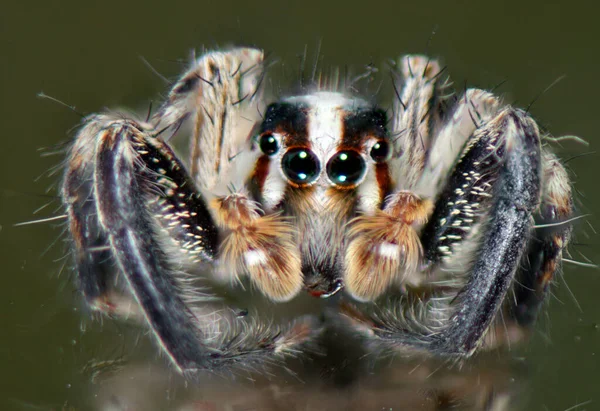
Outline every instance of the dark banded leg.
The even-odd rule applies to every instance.
[[[501,107],[497,97],[487,91],[479,89],[468,89],[454,104],[451,112],[447,113],[444,124],[433,140],[426,156],[425,164],[415,191],[426,198],[437,198],[447,186],[447,179],[456,164],[460,159],[467,142],[471,141],[477,129],[483,127],[495,118]]]
[[[400,348],[425,350],[433,354],[468,356],[478,347],[500,309],[513,280],[532,228],[532,215],[538,205],[540,194],[541,163],[539,133],[536,124],[525,112],[508,107],[498,113],[496,117],[476,130],[470,139],[460,160],[449,178],[447,192],[441,195],[432,218],[422,234],[425,253],[432,265],[441,264],[444,256],[466,238],[470,228],[477,226],[477,219],[485,215],[486,221],[477,240],[478,247],[475,251],[470,269],[464,268],[464,285],[458,293],[437,296],[400,311],[364,316],[351,316],[364,331],[366,326],[370,335],[380,342]]]
[[[88,305],[93,309],[109,313],[112,309],[107,298],[114,280],[114,260],[110,251],[107,235],[100,226],[96,214],[96,207],[93,182],[93,170],[91,166],[94,160],[94,148],[96,135],[100,132],[102,121],[100,117],[92,117],[86,120],[86,125],[79,134],[71,151],[62,187],[62,195],[66,208],[71,236],[74,244],[74,254],[79,288],[84,296]]]
[[[462,251],[465,241],[472,238],[479,229],[482,218],[486,217],[496,194],[495,184],[501,174],[500,169],[505,160],[507,138],[505,128],[509,112],[505,110],[478,129],[473,123],[473,133],[466,143],[464,149],[445,183],[445,188],[438,194],[434,210],[422,232],[421,239],[425,252],[425,261],[428,266],[435,266],[448,261]]]
[[[476,260],[470,272],[468,282],[455,299],[456,309],[450,318],[450,326],[444,329],[433,345],[442,352],[469,355],[476,349],[499,311],[521,260],[532,225],[532,215],[539,204],[541,187],[541,160],[539,132],[536,124],[525,112],[509,108],[502,111],[497,118],[497,131],[505,145],[504,153],[499,153],[503,160],[498,170],[498,179],[494,186],[492,204]]]
[[[217,231],[205,204],[184,169],[165,144],[150,135],[150,127],[127,120],[98,116],[89,121],[77,138],[63,186],[64,200],[68,210],[73,233],[77,266],[82,288],[87,298],[101,298],[106,291],[95,259],[79,257],[93,254],[85,233],[97,231],[126,281],[148,324],[162,347],[181,372],[190,375],[201,369],[214,369],[236,364],[241,365],[272,360],[273,356],[281,356],[293,352],[298,344],[309,338],[313,330],[308,319],[302,319],[286,328],[247,324],[230,310],[223,310],[177,277],[174,262],[180,259],[167,254],[164,249],[165,241],[173,241],[194,261],[212,262],[217,248]]]
[[[526,257],[521,264],[523,268],[518,272],[517,280],[514,286],[515,297],[508,314],[511,318],[515,319],[520,326],[529,326],[534,323],[547,294],[550,286],[556,276],[560,273],[562,262],[562,252],[567,246],[570,239],[572,228],[567,221],[572,216],[573,207],[570,181],[566,171],[556,156],[548,152],[543,152],[543,182],[542,201],[536,220],[536,227],[533,237],[530,241]]]

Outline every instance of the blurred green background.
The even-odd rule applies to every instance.
[[[593,1],[380,1],[200,1],[99,2],[95,1],[3,1],[0,5],[0,120],[3,145],[0,149],[0,257],[2,277],[0,295],[0,409],[31,410],[61,409],[66,403],[86,408],[87,384],[79,370],[92,358],[118,358],[124,326],[109,324],[89,330],[90,323],[80,311],[68,268],[60,269],[65,265],[61,225],[50,223],[15,228],[13,223],[60,214],[56,201],[33,215],[34,211],[52,199],[57,176],[36,178],[61,161],[61,156],[41,157],[38,149],[69,140],[67,132],[81,120],[65,107],[35,97],[41,90],[87,114],[108,107],[127,107],[142,111],[166,89],[164,84],[138,57],[144,56],[159,72],[172,79],[183,67],[174,61],[188,58],[190,50],[235,45],[256,45],[272,53],[284,65],[294,68],[306,45],[311,56],[322,39],[321,58],[326,65],[354,67],[357,71],[370,62],[382,67],[386,59],[413,52],[426,53],[442,58],[459,89],[465,84],[489,89],[507,79],[501,90],[509,101],[525,107],[559,76],[567,76],[537,100],[530,112],[556,136],[576,134],[588,140],[590,147],[568,142],[556,148],[563,158],[572,158],[568,163],[578,193],[578,213],[598,214],[600,197],[597,191],[600,166],[598,155],[582,155],[598,148],[598,99],[600,95],[600,27]],[[517,354],[525,360],[527,379],[515,378],[514,384],[524,384],[523,410],[600,410],[600,329],[600,271],[566,264],[564,280],[558,280],[547,310],[531,343]],[[600,261],[598,239],[592,227],[597,224],[597,215],[577,222],[572,259]]]

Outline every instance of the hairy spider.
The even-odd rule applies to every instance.
[[[543,147],[539,127],[527,112],[502,103],[493,93],[472,88],[456,97],[438,62],[416,54],[401,58],[395,74],[400,83],[390,115],[373,104],[342,90],[337,81],[264,106],[262,50],[242,48],[206,53],[174,84],[165,103],[154,116],[144,121],[113,113],[91,115],[85,120],[70,152],[61,190],[72,240],[80,290],[91,308],[108,314],[139,315],[179,371],[190,377],[199,371],[258,364],[301,353],[308,343],[318,344],[323,330],[342,326],[370,350],[413,352],[449,358],[466,358],[480,347],[497,347],[531,325],[560,264],[571,230],[568,220],[572,213],[571,186],[566,172],[556,156]],[[259,291],[251,298],[283,303],[305,293],[328,300],[326,315],[301,314],[282,324],[249,313],[235,301],[231,290],[247,284]],[[191,133],[191,157],[186,164],[175,155],[164,135]],[[125,287],[114,281],[122,276]],[[536,222],[552,229],[538,229]]]

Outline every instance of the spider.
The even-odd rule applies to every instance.
[[[491,92],[472,88],[457,96],[438,62],[418,54],[401,57],[395,70],[393,109],[388,111],[339,87],[337,79],[267,105],[263,86],[264,52],[250,47],[204,53],[174,84],[160,110],[145,120],[111,112],[87,116],[70,149],[61,190],[73,249],[79,288],[91,309],[111,315],[133,316],[148,324],[152,335],[179,372],[191,378],[201,372],[264,364],[298,354],[320,343],[323,331],[337,327],[351,333],[368,351],[419,353],[427,356],[462,359],[517,338],[533,323],[553,278],[560,270],[562,253],[570,238],[573,209],[569,177],[557,157],[545,147],[539,127],[526,111],[507,105]],[[306,311],[280,323],[248,312],[236,297],[238,290],[252,292],[251,300],[265,299],[278,304],[309,295],[328,302],[322,316]],[[189,161],[185,164],[171,148],[165,135],[191,135]],[[280,310],[270,303],[271,315]]]

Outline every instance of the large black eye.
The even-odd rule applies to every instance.
[[[307,184],[313,181],[318,177],[320,170],[320,166],[319,161],[315,154],[310,150],[302,148],[292,148],[282,157],[282,169],[287,178],[292,182],[299,184]]]
[[[383,162],[387,160],[389,153],[389,144],[385,141],[382,140],[375,143],[372,147],[370,153],[371,158],[377,163]]]
[[[271,134],[265,134],[260,136],[259,141],[259,146],[261,150],[264,154],[271,155],[276,154],[279,150],[279,145],[277,139]]]
[[[344,186],[348,186],[356,184],[363,176],[366,169],[366,165],[363,159],[358,152],[350,150],[345,151],[341,151],[334,155],[329,161],[327,165],[327,173],[330,179],[337,185]]]

